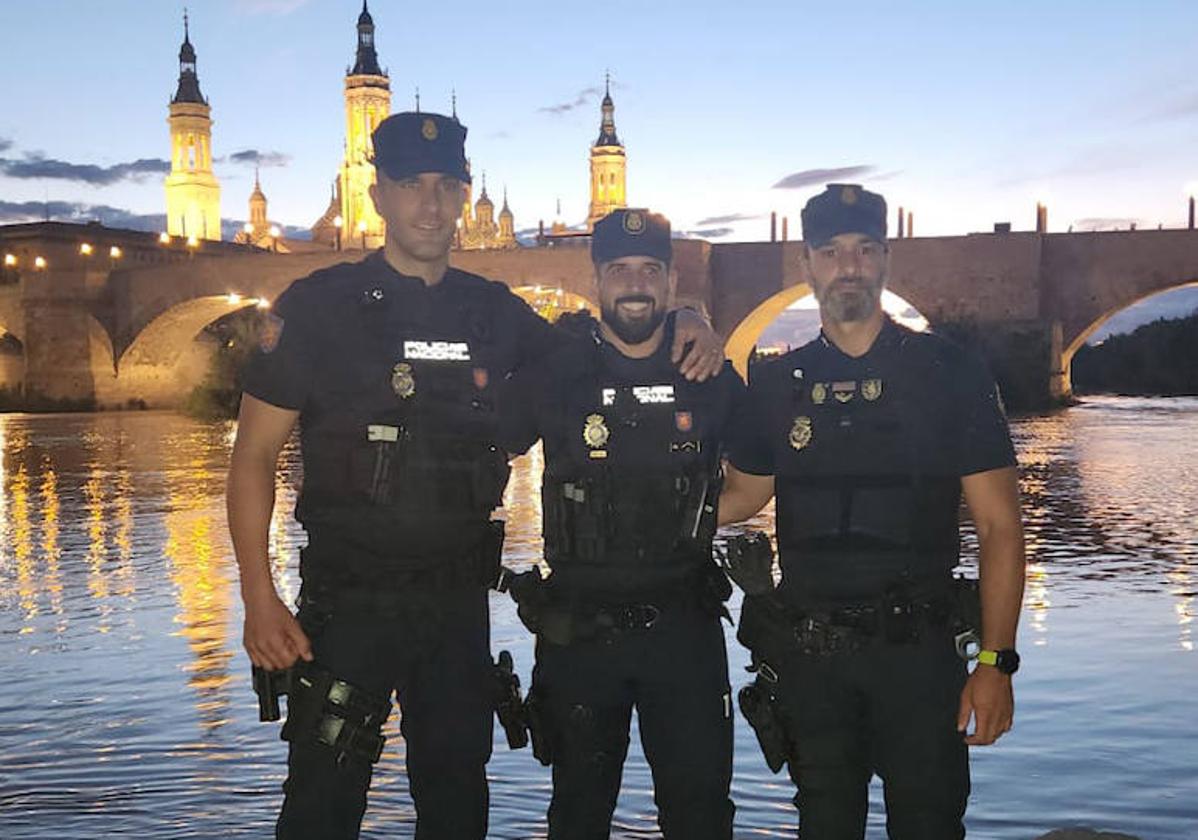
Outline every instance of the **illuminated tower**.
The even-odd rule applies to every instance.
[[[610,93],[610,77],[605,82],[605,95],[602,101],[602,119],[599,137],[592,146],[590,154],[591,196],[588,224],[592,228],[596,222],[614,210],[627,206],[626,191],[626,155],[624,147],[617,136],[614,121],[614,106]]]
[[[475,213],[477,233],[484,247],[492,244],[496,234],[496,226],[494,218],[494,204],[487,194],[485,173],[483,174],[481,195],[475,206]]]
[[[376,181],[371,135],[380,122],[390,114],[390,88],[388,76],[379,66],[375,45],[373,21],[365,0],[357,25],[358,36],[356,58],[345,79],[346,135],[345,156],[340,173],[340,193],[345,247],[379,247],[384,239],[384,222],[375,210],[369,195],[369,187]]]
[[[220,200],[220,186],[212,171],[212,159],[210,106],[201,93],[196,70],[196,53],[189,39],[189,22],[184,13],[185,35],[179,54],[180,70],[177,89],[170,103],[168,122],[170,128],[172,148],[170,173],[165,180],[167,211],[167,232],[173,236],[217,240],[221,239]]]
[[[255,239],[267,234],[269,229],[267,210],[267,200],[261,188],[257,170],[255,176],[255,185],[249,200],[249,222],[253,227]]]
[[[498,218],[498,233],[497,246],[501,248],[514,248],[517,244],[514,229],[514,216],[508,205],[507,191],[505,186],[504,192],[503,205]]]

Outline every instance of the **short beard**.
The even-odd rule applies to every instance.
[[[880,306],[884,281],[881,277],[872,283],[860,277],[843,278],[832,283],[816,296],[822,314],[832,322],[845,323],[865,321],[875,313]]]
[[[601,308],[601,319],[623,343],[630,345],[637,345],[648,341],[664,320],[665,314],[662,310],[658,308],[655,302],[649,301],[652,307],[649,317],[643,321],[632,323],[621,320],[618,315],[616,309],[621,301],[626,301],[630,298],[623,298],[615,300],[610,308],[605,306]]]

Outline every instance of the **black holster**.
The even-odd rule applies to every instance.
[[[281,733],[282,740],[293,742],[315,742],[329,747],[335,752],[337,765],[343,765],[349,757],[373,764],[379,760],[385,740],[380,730],[390,713],[391,705],[388,699],[370,697],[366,692],[336,677],[330,672],[314,664],[299,661],[290,669],[292,673],[288,693],[288,716]]]
[[[775,774],[794,756],[795,746],[787,731],[781,715],[777,698],[771,689],[764,684],[768,679],[760,674],[754,683],[743,687],[738,694],[738,703],[743,715],[754,731],[768,767]]]
[[[534,687],[524,702],[523,710],[534,757],[544,766],[550,766],[553,759],[552,740],[549,719],[547,712],[542,705],[539,694]]]
[[[515,674],[512,656],[507,650],[500,652],[493,666],[495,701],[495,712],[500,724],[505,732],[508,744],[510,749],[520,749],[528,744],[528,734],[520,688],[519,676]]]

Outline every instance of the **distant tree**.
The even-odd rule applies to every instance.
[[[1198,311],[1185,318],[1158,320],[1142,326],[1128,334],[1113,336],[1097,346],[1084,346],[1075,354],[1072,364],[1072,382],[1076,393],[1114,393],[1134,395],[1198,395]]]

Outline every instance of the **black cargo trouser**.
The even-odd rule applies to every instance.
[[[875,773],[883,780],[890,840],[957,840],[964,837],[963,819],[970,789],[967,748],[955,726],[966,670],[946,632],[930,630],[918,642],[896,643],[875,639],[856,652],[820,656],[795,653],[782,663],[771,663],[781,676],[777,689],[785,723],[798,752],[789,763],[790,774],[798,789],[794,801],[800,813],[800,840],[860,840],[865,835],[869,781]]]
[[[336,677],[380,699],[389,700],[394,690],[401,710],[401,732],[406,743],[406,766],[417,818],[415,835],[418,840],[482,840],[486,835],[488,800],[485,766],[491,754],[493,716],[487,590],[481,587],[421,593],[409,606],[381,613],[333,606],[327,618],[300,614],[303,624],[315,623],[313,646],[315,661]],[[339,767],[331,748],[317,743],[293,742],[290,746],[284,804],[276,827],[277,838],[358,838],[372,767],[361,759],[349,758]]]
[[[550,840],[589,840],[609,837],[628,745],[631,714],[636,707],[642,744],[652,775],[660,827],[667,840],[730,840],[734,807],[729,797],[732,763],[732,720],[725,645],[719,618],[692,605],[664,609],[652,627],[625,631],[606,639],[578,640],[559,646],[539,638],[532,689],[545,710],[553,753],[553,793],[548,815]]]

